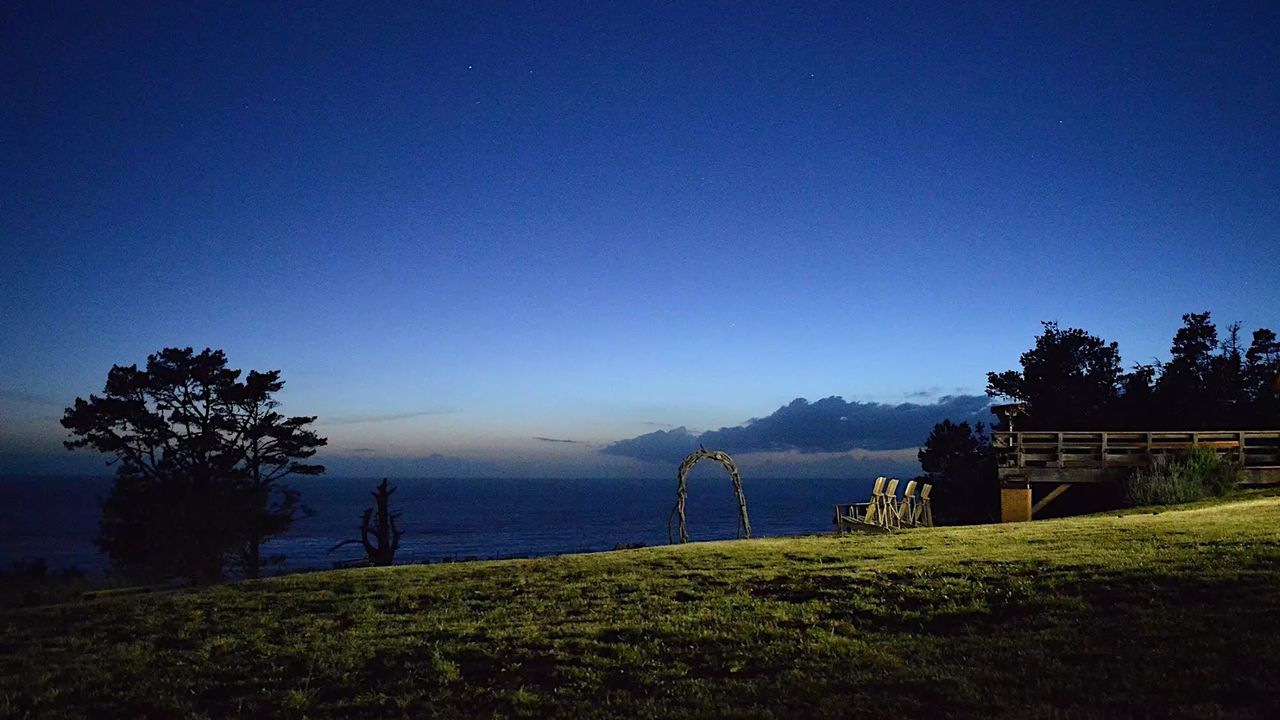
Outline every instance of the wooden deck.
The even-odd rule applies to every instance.
[[[1280,484],[1280,430],[1233,430],[1229,431],[1054,431],[994,432],[993,438],[1002,503],[1002,518],[1005,522],[1031,519],[1034,513],[1074,484],[1106,482],[1121,479],[1134,468],[1146,466],[1157,459],[1196,445],[1212,447],[1221,455],[1238,461],[1245,470],[1247,481],[1253,484]],[[1057,486],[1032,506],[1033,485]]]
[[[993,434],[993,445],[996,452],[998,467],[1002,469],[1055,468],[1100,468],[1145,466],[1155,458],[1197,445],[1213,446],[1222,455],[1232,457],[1246,467],[1280,466],[1280,430],[1263,431],[1052,432],[1048,431],[1020,432],[997,432]]]

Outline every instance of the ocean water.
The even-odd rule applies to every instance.
[[[657,545],[667,543],[667,520],[675,501],[675,477],[660,480],[610,479],[461,479],[393,478],[392,510],[403,513],[398,525],[404,532],[396,564],[480,558],[525,557],[612,549],[620,545]],[[111,478],[0,478],[0,565],[41,557],[53,568],[76,567],[94,574],[105,570],[105,562],[94,546],[100,499],[110,486]],[[370,494],[378,478],[320,477],[291,480],[314,515],[296,522],[289,533],[264,545],[264,554],[282,554],[287,558],[278,571],[329,568],[335,560],[355,559],[364,555],[357,544],[326,554],[341,539],[357,537],[362,510],[373,505]],[[743,478],[753,535],[760,537],[831,532],[834,503],[865,500],[872,481],[863,479],[800,480]],[[691,474],[686,512],[692,541],[737,538],[737,507],[728,476],[697,469]]]

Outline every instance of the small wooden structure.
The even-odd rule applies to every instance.
[[[1159,458],[1172,455],[1192,446],[1212,447],[1222,456],[1236,461],[1244,469],[1247,483],[1261,485],[1280,483],[1280,430],[1232,431],[1053,431],[997,432],[992,434],[1001,498],[1001,522],[1027,521],[1074,485],[1116,481],[1123,478],[1135,468],[1148,466]],[[1033,490],[1038,486],[1047,491],[1033,504]]]
[[[739,535],[746,538],[751,538],[751,531],[741,479],[735,464],[729,455],[721,451],[710,451],[700,445],[698,450],[688,455],[681,463],[678,472],[677,502],[668,519],[668,532],[669,542],[674,542],[672,534],[672,519],[678,515],[679,521],[679,543],[687,543],[689,539],[686,528],[685,504],[687,497],[687,474],[697,462],[705,458],[709,458],[719,463],[729,472],[739,508]]]

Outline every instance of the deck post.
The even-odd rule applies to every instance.
[[[1017,484],[1003,485],[1000,490],[1001,498],[1001,523],[1030,521],[1032,517],[1032,494],[1031,485],[1025,481]]]

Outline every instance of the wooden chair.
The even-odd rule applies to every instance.
[[[895,504],[894,520],[897,527],[915,527],[915,514],[918,503],[917,492],[917,483],[914,479],[906,484],[902,500]]]
[[[903,525],[911,527],[933,527],[933,521],[930,497],[932,486],[928,484],[921,484],[919,496],[913,499],[910,505],[903,514]],[[909,484],[908,493],[912,489]]]
[[[914,521],[917,526],[930,527],[934,527],[930,498],[932,486],[929,484],[923,484],[921,491],[919,500],[916,505],[915,512]]]
[[[886,479],[882,476],[875,479],[869,501],[864,503],[858,503],[836,506],[837,525],[842,517],[852,519],[868,524],[877,524],[879,517],[879,512],[882,506],[881,497],[882,499]]]
[[[855,503],[835,506],[835,522],[837,526],[837,532],[842,534],[847,530],[856,530],[866,532],[888,532],[883,523],[886,504],[885,491],[886,479],[882,476],[876,478],[869,501],[864,503]]]
[[[887,528],[892,528],[896,526],[897,506],[898,502],[896,494],[899,481],[896,477],[888,480],[883,494],[879,499],[881,506],[877,513],[878,515],[878,524]]]

